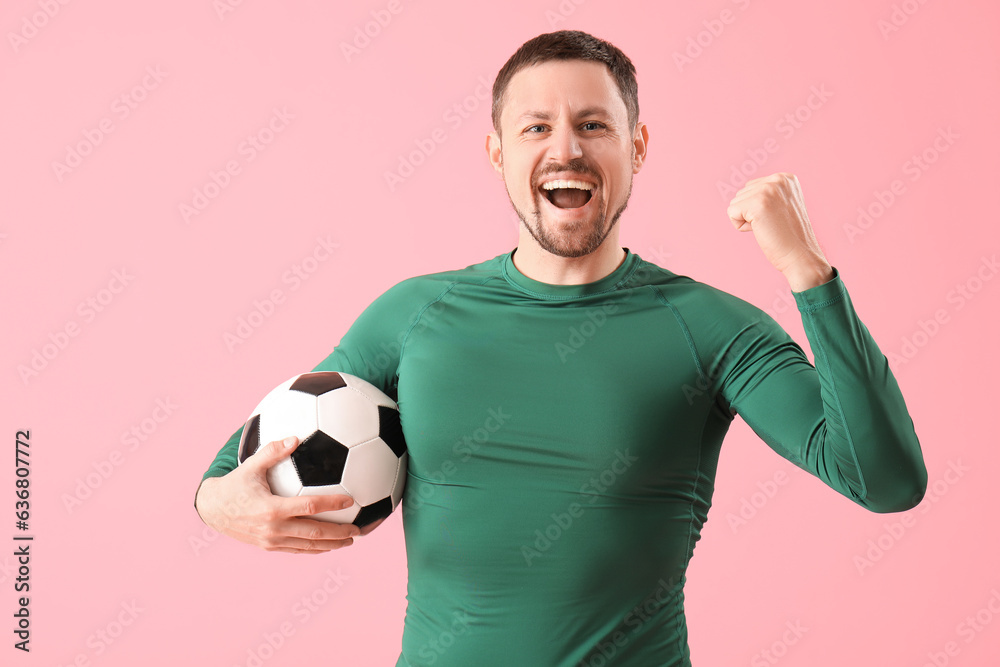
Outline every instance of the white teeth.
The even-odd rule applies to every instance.
[[[555,180],[544,183],[541,187],[545,190],[551,190],[559,188],[571,188],[592,191],[596,187],[592,184],[576,180]]]

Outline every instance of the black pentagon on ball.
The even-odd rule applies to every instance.
[[[398,458],[402,457],[407,451],[406,445],[403,435],[398,411],[390,407],[378,405],[379,425],[379,436],[390,448]]]
[[[346,387],[346,383],[339,373],[335,372],[313,372],[304,374],[295,380],[289,388],[290,390],[294,390],[313,395],[317,397],[335,389]]]
[[[239,463],[242,463],[256,452],[260,445],[260,432],[259,430],[260,414],[253,416],[246,424],[241,438],[240,447],[238,458]]]
[[[352,524],[358,527],[362,528],[374,522],[387,517],[391,514],[393,509],[391,497],[386,497],[370,505],[362,507]]]
[[[348,455],[348,448],[324,432],[318,430],[306,437],[292,454],[291,458],[300,480],[304,486],[324,486],[340,483]]]

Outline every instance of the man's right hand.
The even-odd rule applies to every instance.
[[[352,524],[338,524],[307,518],[311,514],[350,507],[353,501],[349,495],[303,496],[288,498],[272,495],[266,479],[266,471],[294,451],[299,442],[296,437],[281,441],[275,441],[260,449],[225,476],[204,479],[196,496],[196,509],[204,522],[218,532],[269,551],[316,554],[352,545],[354,536],[369,534],[382,520],[368,526],[362,531]],[[290,439],[291,445],[283,444]]]

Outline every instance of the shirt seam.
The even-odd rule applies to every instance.
[[[442,299],[457,286],[461,284],[467,284],[461,281],[452,281],[434,298],[426,303],[420,310],[414,320],[408,328],[400,345],[399,357],[397,361],[396,370],[395,374],[398,380],[399,369],[402,361],[404,351],[412,331],[420,321],[427,309]],[[483,285],[492,280],[497,279],[496,276],[490,275],[480,281],[468,284]]]
[[[822,358],[825,372],[830,384],[830,389],[836,404],[837,410],[843,425],[844,431],[857,472],[860,485],[860,500],[864,500],[867,496],[867,487],[862,468],[859,462],[853,437],[850,430],[846,416],[843,409],[842,402],[834,374],[829,372],[830,366],[829,357],[824,344],[813,319],[812,313],[809,312],[810,317],[806,318],[815,338],[815,343],[810,337],[810,344],[813,348],[814,354],[818,359]],[[829,421],[824,421],[826,427],[824,436],[829,438]]]
[[[836,303],[842,300],[846,294],[846,290],[842,288],[837,295],[815,303],[803,303],[799,304],[799,310],[806,313],[810,313]]]
[[[502,262],[500,267],[502,275],[506,282],[520,291],[531,296],[541,299],[553,301],[567,301],[595,295],[605,294],[619,290],[624,284],[630,280],[638,268],[640,263],[639,261],[635,261],[632,266],[623,277],[604,290],[564,296],[540,293],[530,289],[520,284],[512,278],[507,270],[506,262]]]
[[[679,592],[682,600],[687,571],[693,556],[694,545],[693,541],[696,518],[695,505],[699,497],[698,493],[703,475],[701,464],[704,448],[704,436],[710,414],[710,408],[706,413],[703,421],[698,444],[698,455],[695,467],[696,472],[695,479],[692,485],[692,500],[688,502],[690,514],[688,530],[685,562],[682,569],[681,580],[677,582],[680,587]],[[687,646],[681,632],[682,626],[686,633],[686,618],[683,608],[676,610],[677,642],[679,655],[683,655]]]
[[[705,370],[693,338],[687,325],[676,306],[669,301],[655,285],[645,285],[653,291],[657,298],[663,305],[669,309],[677,321],[688,345],[691,354],[700,375],[708,377]]]

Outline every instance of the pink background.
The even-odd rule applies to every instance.
[[[584,29],[621,47],[638,67],[641,113],[650,133],[649,155],[622,223],[622,243],[643,257],[736,294],[770,311],[802,345],[808,345],[784,279],[766,263],[751,235],[734,232],[717,184],[764,145],[775,149],[761,166],[748,162],[743,179],[785,170],[798,174],[817,237],[847,286],[861,317],[893,364],[923,447],[931,485],[924,503],[904,515],[870,514],[775,455],[738,419],[724,447],[713,510],[689,572],[688,617],[695,665],[994,665],[1000,653],[1000,551],[997,524],[996,350],[1000,280],[988,260],[996,256],[997,108],[1000,97],[999,10],[993,2],[700,2],[660,8],[639,0],[479,3],[389,2],[241,2],[222,14],[210,0],[165,3],[11,0],[2,4],[2,207],[0,226],[4,360],[0,510],[0,663],[33,665],[250,664],[295,665],[336,657],[335,664],[392,665],[400,649],[406,576],[400,515],[348,549],[310,558],[260,551],[206,530],[191,506],[196,485],[216,452],[267,390],[324,359],[365,305],[405,277],[477,263],[515,247],[517,220],[482,148],[490,126],[488,89],[500,67],[524,40],[556,28]],[[14,650],[14,435],[31,429],[31,654]],[[277,289],[283,300],[243,343],[230,350],[223,337]],[[420,164],[393,189],[384,178],[412,154]],[[187,221],[180,210],[208,187],[213,199]],[[348,58],[341,47],[367,28],[376,35]],[[209,184],[230,160],[239,171],[217,192]],[[53,167],[79,146],[86,154],[69,172]],[[310,261],[321,237],[337,247],[322,261]],[[50,357],[38,373],[22,377],[36,352]],[[266,144],[252,157],[244,142],[258,133]],[[880,213],[859,228],[858,207]],[[303,282],[289,279],[295,266],[313,270]],[[156,401],[175,405],[164,420]],[[134,427],[144,440],[122,439]],[[690,47],[691,62],[674,60]]]

